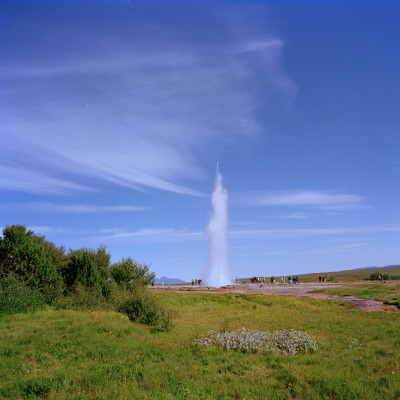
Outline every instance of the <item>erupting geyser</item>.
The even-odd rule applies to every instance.
[[[203,279],[203,284],[206,286],[220,287],[225,285],[232,284],[232,280],[229,274],[228,265],[228,245],[227,238],[228,216],[228,197],[226,189],[222,185],[222,177],[219,171],[219,165],[217,162],[217,167],[215,183],[215,187],[212,196],[212,213],[206,231],[209,238],[208,257],[207,267]]]

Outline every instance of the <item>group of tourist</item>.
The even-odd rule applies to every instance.
[[[202,280],[200,279],[194,279],[193,281],[193,278],[191,282],[192,286],[196,285],[201,286],[201,284]]]
[[[265,283],[265,277],[261,278],[262,277],[257,277],[253,276],[255,277],[251,277],[251,282],[254,283]]]
[[[326,278],[324,275],[323,277],[319,276],[319,282],[321,282],[325,283],[326,282]]]
[[[256,277],[254,276],[250,278],[250,279],[252,283],[266,283],[266,278],[264,277]],[[288,283],[291,284],[298,284],[299,282],[299,278],[296,276],[292,277],[294,278],[290,277],[288,279]],[[270,279],[270,283],[272,284],[276,283],[276,280],[274,276],[273,275]],[[281,284],[285,284],[286,280],[287,279],[283,276],[279,279],[281,280]]]

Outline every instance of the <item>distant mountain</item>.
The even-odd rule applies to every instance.
[[[388,265],[384,266],[372,266],[366,267],[356,268],[345,270],[335,271],[338,272],[343,272],[348,271],[346,272],[353,271],[366,270],[377,269],[375,270],[384,269],[396,269],[400,267],[400,265]]]
[[[357,268],[353,268],[349,270],[339,270],[342,271],[350,271],[363,270],[372,269],[385,268],[390,266],[381,267],[377,266],[371,266],[369,267],[363,267]]]
[[[298,274],[303,281],[308,280],[312,281],[314,280],[318,280],[319,276],[336,277],[334,278],[345,280],[364,279],[368,279],[373,272],[380,272],[395,275],[400,275],[400,265],[387,265],[383,267],[374,266],[352,269],[332,271],[330,272],[327,271],[323,272],[303,274]]]
[[[160,277],[161,278],[156,278],[154,281],[155,284],[161,284],[162,282],[165,284],[177,284],[188,283],[180,279],[176,278]]]

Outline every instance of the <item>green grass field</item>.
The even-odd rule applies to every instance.
[[[334,294],[344,296],[353,296],[359,298],[371,299],[383,301],[386,305],[387,304],[395,305],[400,308],[400,284],[390,287],[385,285],[377,284],[358,284],[360,285],[349,286],[344,288],[328,289],[321,289],[310,291],[310,293],[321,293]]]
[[[176,311],[175,328],[170,332],[160,332],[128,321],[126,317],[115,312],[83,312],[48,309],[31,314],[18,314],[0,317],[0,397],[4,399],[42,398],[55,399],[381,399],[400,399],[400,315],[381,312],[367,313],[351,310],[346,302],[298,298],[282,296],[181,293],[166,292],[154,294]],[[193,348],[191,342],[211,329],[221,331],[238,329],[242,327],[259,330],[296,329],[317,337],[319,348],[317,352],[291,356],[229,352],[214,347],[204,350]]]

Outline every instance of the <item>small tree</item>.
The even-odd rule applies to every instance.
[[[103,294],[109,295],[108,268],[110,256],[105,252],[105,248],[101,247],[97,252],[93,250],[84,249],[75,250],[71,250],[68,255],[68,261],[62,272],[63,278],[67,288],[72,288],[77,282],[81,283],[83,287],[93,287],[97,286],[101,287]]]
[[[160,302],[158,298],[149,291],[140,283],[132,283],[132,291],[129,292],[130,296],[118,306],[118,311],[126,314],[131,321],[135,321],[139,323],[152,326],[156,329],[168,331],[173,329],[174,325],[172,320],[175,314],[171,309],[167,308]]]
[[[138,284],[147,285],[151,283],[155,278],[155,274],[149,272],[150,266],[145,264],[141,264],[135,261],[131,257],[127,258],[124,258],[119,262],[112,264],[110,270],[110,274],[111,276],[119,286],[130,287],[133,283]]]
[[[35,234],[32,236],[34,241],[42,247],[45,253],[51,260],[61,274],[62,269],[64,268],[67,262],[67,256],[65,253],[65,249],[63,246],[57,247],[53,242],[46,240],[45,236]]]
[[[2,277],[7,277],[11,274],[17,275],[29,288],[38,290],[44,294],[47,301],[52,301],[59,293],[61,281],[61,277],[55,265],[50,257],[48,257],[42,246],[38,244],[32,231],[27,231],[25,226],[19,225],[13,225],[3,229],[3,238],[0,238],[0,273]]]

